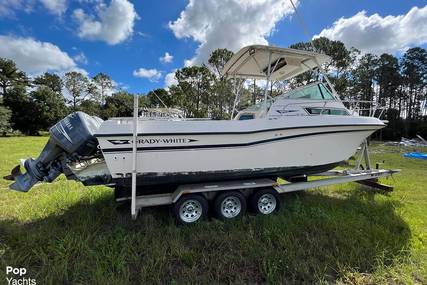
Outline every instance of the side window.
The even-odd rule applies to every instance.
[[[306,108],[307,112],[312,115],[320,115],[322,112],[322,115],[329,115],[330,113],[330,109],[322,108]]]
[[[238,120],[249,120],[254,119],[254,115],[252,114],[244,114],[240,115],[240,116]]]
[[[350,114],[344,109],[340,109],[320,108],[316,107],[314,108],[305,108],[308,113],[312,115],[321,115],[319,114],[326,115],[341,115],[346,116]]]
[[[342,109],[331,109],[330,112],[331,115],[348,115],[350,114],[346,111],[348,110]]]

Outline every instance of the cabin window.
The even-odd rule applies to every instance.
[[[330,115],[350,115],[348,111],[344,109],[330,109]]]
[[[254,114],[244,114],[240,115],[238,120],[249,120],[254,119]]]
[[[346,109],[334,108],[327,108],[315,107],[311,107],[309,108],[305,108],[305,109],[309,114],[314,115],[321,115],[319,114],[326,115],[342,115],[346,116],[350,114],[348,112]]]

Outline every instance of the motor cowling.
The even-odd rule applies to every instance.
[[[81,112],[74,112],[66,117],[50,128],[50,138],[37,159],[25,159],[24,166],[26,173],[22,174],[19,169],[19,166],[13,169],[10,178],[16,181],[9,187],[14,190],[26,192],[39,181],[51,182],[55,179],[62,173],[68,174],[66,165],[67,161],[73,161],[86,160],[92,158],[99,153],[98,146],[98,142],[94,135],[97,130],[100,126],[103,120],[97,117]]]

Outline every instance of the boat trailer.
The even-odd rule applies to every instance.
[[[250,196],[259,189],[264,189],[268,188],[273,189],[279,194],[307,190],[307,189],[333,185],[351,182],[355,182],[373,188],[388,192],[392,191],[393,187],[379,182],[379,177],[387,177],[399,172],[401,170],[372,169],[367,170],[334,170],[308,176],[304,176],[294,177],[288,180],[281,179],[275,180],[266,178],[206,183],[190,184],[180,185],[173,193],[158,194],[135,196],[134,201],[136,208],[136,214],[138,213],[141,208],[164,205],[169,205],[177,203],[183,197],[189,194],[199,194],[203,195],[209,200],[211,200],[220,193],[231,191],[241,191],[245,193],[245,196]],[[121,201],[132,199],[132,197],[123,197],[116,200]],[[137,215],[133,215],[134,220]],[[317,178],[312,180],[310,178]]]

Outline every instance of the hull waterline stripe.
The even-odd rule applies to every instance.
[[[260,130],[248,131],[221,132],[185,132],[163,133],[138,133],[138,136],[161,136],[184,135],[212,135],[233,134],[249,134],[266,132],[271,131],[289,130],[298,129],[314,128],[339,127],[352,127],[356,126],[363,127],[379,127],[383,128],[387,125],[373,124],[343,124],[341,125],[320,125],[304,126],[281,128],[264,129]],[[132,136],[132,133],[120,133],[122,134],[117,133],[103,134],[94,134],[95,137],[113,137]]]
[[[347,130],[335,131],[321,132],[302,134],[289,136],[285,137],[275,138],[258,141],[246,143],[227,144],[207,145],[176,146],[151,147],[138,147],[137,150],[140,151],[157,151],[180,150],[205,149],[218,148],[222,148],[245,147],[260,144],[278,141],[309,136],[329,134],[340,133],[357,132],[374,131],[377,129],[363,129],[361,130]],[[107,149],[102,149],[102,153],[113,153],[128,152],[132,151],[132,148],[109,148]]]

